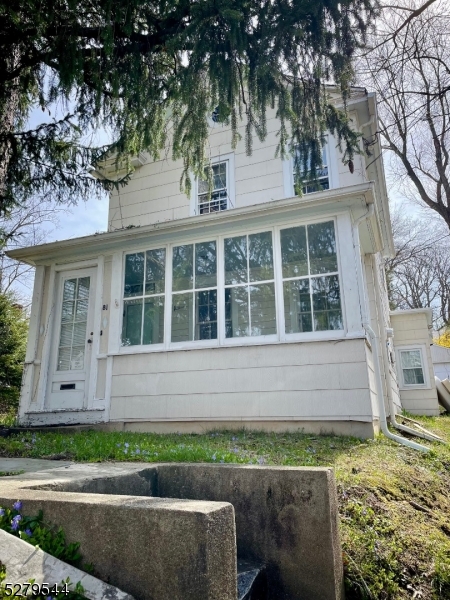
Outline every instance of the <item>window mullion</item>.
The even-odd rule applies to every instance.
[[[192,324],[192,337],[191,341],[195,341],[196,335],[196,243],[193,244],[192,261],[193,284],[192,297],[192,319],[193,317]]]
[[[249,261],[250,248],[249,243],[249,236],[247,233],[246,237],[247,245],[247,281],[248,285],[247,286],[248,308],[248,320],[249,326],[248,324],[249,330],[248,335],[251,336],[252,334],[251,318],[250,289],[250,284]]]
[[[219,345],[223,345],[225,338],[225,276],[224,244],[224,238],[218,238],[216,244],[217,278],[217,336]]]
[[[173,247],[171,244],[166,251],[166,269],[165,273],[166,277],[165,290],[165,297],[164,334],[165,334],[164,345],[166,349],[170,346],[171,340],[172,303],[172,280],[173,258]]]
[[[285,329],[284,306],[283,286],[282,267],[281,241],[279,228],[275,228],[273,232],[273,255],[274,275],[275,297],[275,301],[276,319],[278,339],[283,340],[285,339]]]
[[[313,296],[312,279],[310,265],[309,241],[308,229],[308,225],[305,225],[306,244],[307,260],[308,275],[309,287],[310,302],[311,310],[311,321],[312,331],[315,331],[314,307],[313,304]]]

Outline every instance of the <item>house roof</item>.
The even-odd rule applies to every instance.
[[[302,211],[313,215],[332,208],[354,210],[356,217],[363,213],[367,205],[375,202],[375,185],[373,181],[352,186],[321,191],[308,195],[263,203],[211,214],[206,217],[202,215],[155,223],[150,225],[123,229],[11,250],[6,253],[9,257],[34,266],[38,264],[50,264],[54,262],[68,262],[78,257],[84,257],[117,251],[118,246],[128,246],[142,243],[150,237],[164,235],[179,231],[203,234],[208,229],[218,232],[224,226],[239,222],[247,223],[251,228],[257,219],[270,221],[272,215]],[[373,246],[373,251],[380,250],[383,244],[377,221],[374,217],[368,228],[366,237]]]

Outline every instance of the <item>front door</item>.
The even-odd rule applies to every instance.
[[[96,269],[85,269],[59,273],[56,285],[57,291],[54,334],[50,363],[46,400],[46,410],[65,409],[81,409],[86,408],[89,391],[89,378],[93,356],[93,330]]]

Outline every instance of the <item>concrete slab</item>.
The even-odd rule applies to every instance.
[[[84,587],[84,596],[90,600],[134,600],[132,596],[58,559],[36,547],[0,529],[0,562],[6,569],[6,578],[2,585],[10,584],[14,587],[19,582],[24,583],[32,580],[37,584],[44,584],[51,589],[56,585],[61,586],[61,582],[69,579],[72,585],[79,583]]]
[[[4,458],[0,457],[0,472],[5,472],[24,471],[27,473],[33,473],[39,471],[46,471],[57,468],[66,468],[74,463],[73,462],[54,460],[23,458]]]

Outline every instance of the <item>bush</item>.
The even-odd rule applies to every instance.
[[[9,413],[17,409],[18,405],[26,347],[28,327],[28,322],[23,308],[17,304],[13,295],[0,293],[0,413]]]

